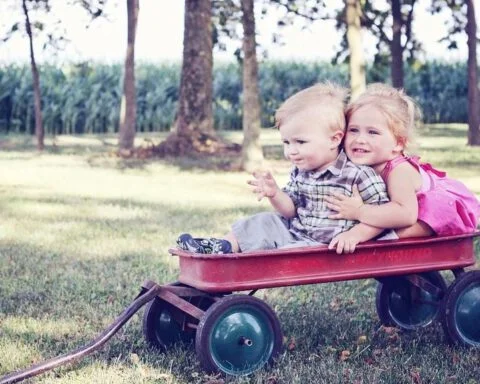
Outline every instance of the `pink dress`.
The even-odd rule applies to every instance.
[[[434,230],[437,235],[451,235],[475,232],[480,214],[480,203],[473,193],[469,191],[465,185],[459,181],[448,178],[445,172],[439,171],[435,169],[428,163],[420,163],[420,158],[416,156],[409,157],[405,156],[400,156],[387,163],[381,174],[382,178],[386,181],[391,171],[399,164],[404,162],[408,162],[416,168],[422,177],[422,188],[416,193],[418,201],[418,219],[426,223]]]

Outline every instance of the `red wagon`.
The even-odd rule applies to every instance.
[[[178,282],[161,286],[149,280],[145,282],[139,295],[109,327],[89,344],[74,351],[0,378],[0,384],[14,383],[79,359],[101,347],[143,306],[148,303],[143,320],[143,331],[147,341],[162,350],[166,350],[178,341],[194,342],[199,361],[205,370],[235,375],[242,375],[254,372],[275,359],[281,351],[283,338],[279,320],[271,306],[252,295],[259,289],[369,278],[377,279],[376,306],[381,323],[407,330],[414,330],[429,325],[440,316],[447,337],[455,344],[480,348],[480,270],[464,270],[476,264],[474,240],[480,232],[457,236],[370,242],[358,246],[354,254],[339,255],[323,246],[220,255],[196,254],[172,248],[169,253],[179,258],[180,272]],[[440,271],[453,271],[454,282],[448,287]],[[232,293],[239,291],[250,291],[246,294]]]
[[[369,278],[378,279],[376,306],[381,323],[409,330],[414,330],[431,324],[437,317],[441,318],[447,336],[453,343],[480,348],[480,270],[465,272],[465,268],[475,265],[474,239],[480,232],[458,236],[371,242],[360,245],[353,254],[339,255],[323,246],[218,255],[197,254],[173,248],[170,253],[179,258],[180,269],[179,282],[162,287],[154,300],[149,303],[144,315],[144,334],[149,343],[164,350],[177,341],[194,341],[197,355],[204,369],[238,375],[251,373],[274,359],[281,350],[282,340],[281,326],[275,313],[267,304],[252,295],[259,289]],[[449,288],[439,271],[448,270],[453,272],[455,279]],[[145,289],[152,288],[156,283],[146,282]],[[251,291],[247,294],[231,294],[236,291]]]

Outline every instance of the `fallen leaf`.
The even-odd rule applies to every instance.
[[[333,298],[329,305],[332,310],[334,311],[338,311],[340,307],[340,303],[341,304],[339,299],[335,297],[336,298]]]
[[[410,372],[410,376],[412,377],[413,381],[414,384],[422,384],[422,381],[420,377],[420,373],[416,370],[414,370]]]
[[[349,350],[343,350],[340,354],[340,358],[339,356],[340,361],[344,361],[348,359],[350,357],[351,353]]]
[[[135,365],[138,365],[140,362],[139,356],[135,353],[131,353],[129,357],[130,357],[130,361]]]
[[[398,333],[398,329],[395,327],[382,326],[383,331],[387,334],[389,335]]]
[[[205,376],[206,382],[205,380],[204,384],[224,384],[225,382],[223,378],[221,378],[219,374],[215,375],[207,375]]]
[[[367,336],[363,335],[362,335],[358,337],[357,341],[357,345],[365,344],[367,341]]]
[[[456,364],[459,362],[460,362],[461,359],[459,358],[458,354],[454,353],[452,357],[453,363]]]
[[[294,337],[293,337],[289,340],[287,348],[289,351],[293,351],[296,347],[296,342]]]
[[[277,384],[278,382],[276,377],[275,376],[271,376],[267,379],[266,384]]]

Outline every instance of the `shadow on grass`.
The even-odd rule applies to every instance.
[[[124,158],[107,154],[93,155],[88,157],[87,162],[92,167],[123,170],[135,169],[138,170],[145,170],[150,165],[156,163],[175,167],[182,171],[194,171],[198,173],[213,171],[239,171],[239,161],[238,157],[228,156],[219,156],[213,155],[209,156],[203,155],[196,156],[166,157],[152,157],[144,159],[138,158]]]

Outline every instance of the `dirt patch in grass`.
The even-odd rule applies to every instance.
[[[188,136],[174,133],[168,136],[165,140],[158,142],[147,139],[140,145],[131,150],[119,150],[116,152],[117,156],[123,159],[139,159],[143,160],[154,159],[164,159],[172,164],[181,166],[183,168],[191,168],[194,164],[198,167],[208,169],[218,169],[230,171],[238,171],[241,167],[240,160],[242,148],[240,144],[230,142],[216,135],[199,132]]]

